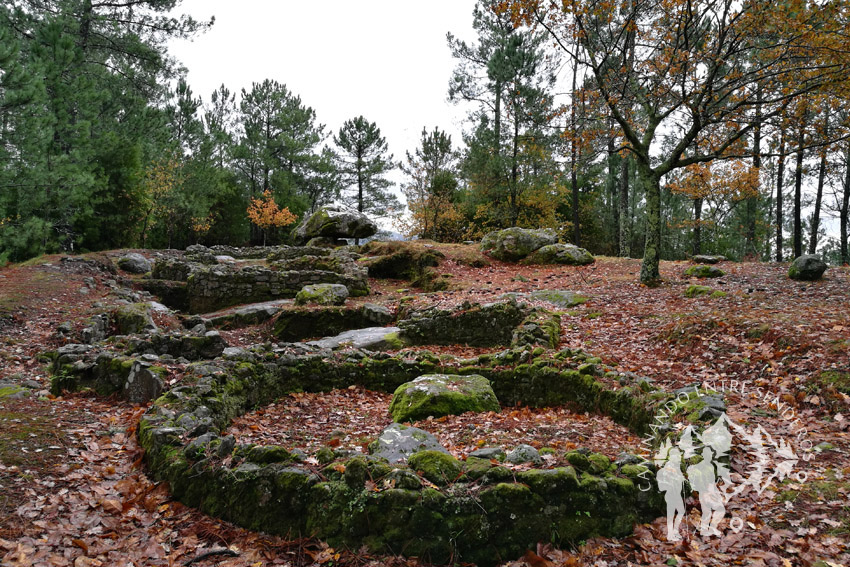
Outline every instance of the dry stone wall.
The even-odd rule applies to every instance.
[[[346,285],[352,297],[367,295],[369,290],[365,273],[355,272],[344,274],[327,271],[275,271],[269,268],[252,266],[239,270],[222,269],[218,267],[199,269],[188,278],[187,287],[190,313],[204,313],[243,303],[253,303],[293,297],[306,285],[321,283],[330,283]]]
[[[225,427],[232,418],[293,391],[316,391],[356,384],[387,391],[415,377],[431,372],[479,374],[487,378],[501,400],[536,405],[553,405],[572,402],[589,411],[600,411],[640,432],[650,420],[654,406],[667,400],[627,388],[612,390],[583,372],[569,367],[587,358],[569,350],[550,358],[534,359],[528,350],[506,352],[501,357],[479,357],[473,367],[443,366],[425,356],[355,358],[349,353],[337,358],[324,354],[293,356],[284,352],[256,350],[194,367],[188,383],[160,397],[141,420],[138,435],[153,476],[168,482],[176,499],[243,526],[282,535],[319,537],[331,544],[416,556],[438,564],[458,560],[487,566],[518,557],[545,537],[557,544],[572,543],[597,535],[622,536],[630,533],[635,523],[649,521],[663,514],[663,497],[654,487],[654,470],[625,459],[614,462],[600,454],[568,460],[572,465],[554,469],[511,470],[486,458],[470,458],[464,463],[440,451],[420,451],[405,464],[390,464],[373,455],[353,457],[331,455],[320,475],[296,452],[277,446],[238,445],[232,436],[221,437],[215,432]]]
[[[192,260],[199,255],[198,247],[191,247],[193,254],[187,254],[186,258],[160,260],[153,266],[152,280],[147,280],[146,288],[171,290],[174,286],[165,286],[162,282],[186,282],[185,291],[181,289],[177,303],[191,313],[205,313],[240,304],[261,302],[294,297],[304,286],[323,283],[345,285],[352,297],[367,295],[369,291],[366,269],[358,264],[347,254],[332,255],[328,250],[310,247],[295,247],[282,246],[271,248],[240,248],[222,247],[204,248],[211,256],[213,252],[227,252],[229,256],[241,258],[256,258],[262,250],[262,257],[277,263],[270,265],[206,264]]]

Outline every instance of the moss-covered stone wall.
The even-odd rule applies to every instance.
[[[142,419],[138,431],[153,476],[169,482],[175,497],[184,503],[252,529],[292,536],[317,536],[334,545],[367,546],[371,551],[399,553],[441,563],[453,560],[488,565],[517,557],[540,541],[571,544],[595,535],[621,536],[630,533],[635,522],[648,521],[663,514],[663,500],[652,484],[653,471],[632,465],[620,466],[601,456],[571,459],[574,466],[548,470],[515,471],[481,459],[450,463],[451,475],[430,472],[428,458],[407,465],[391,465],[368,456],[334,462],[319,471],[301,462],[299,456],[279,447],[238,446],[217,434],[237,416],[294,391],[320,391],[354,384],[390,392],[402,383],[426,373],[481,374],[489,379],[502,404],[555,405],[572,402],[589,411],[600,411],[640,432],[647,428],[653,407],[667,398],[635,390],[610,388],[593,377],[595,361],[582,353],[564,351],[555,356],[527,348],[465,361],[445,361],[427,353],[407,353],[400,356],[341,354],[332,357],[288,355],[284,352],[253,350],[236,358],[195,365],[185,378],[191,385],[181,386],[160,397]]]
[[[216,267],[197,270],[189,276],[187,284],[188,305],[190,313],[199,313],[208,312],[238,304],[259,302],[282,298],[294,297],[305,285],[320,283],[335,283],[345,285],[349,290],[350,296],[360,296],[367,295],[369,290],[365,272],[344,274],[328,271],[278,271],[268,268],[255,266],[238,270]]]

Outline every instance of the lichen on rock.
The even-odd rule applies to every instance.
[[[481,375],[469,375],[465,376],[438,374],[421,376],[410,382],[403,384],[396,389],[389,410],[396,422],[416,421],[430,416],[437,417],[448,415],[458,415],[468,412],[500,411],[500,407],[489,381]]]
[[[480,248],[494,258],[504,261],[517,261],[527,257],[531,253],[545,246],[557,244],[557,236],[554,229],[529,229],[513,227],[489,233],[481,241]]]

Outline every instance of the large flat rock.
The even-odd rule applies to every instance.
[[[398,336],[400,329],[396,327],[371,327],[367,328],[347,331],[335,336],[308,342],[309,345],[332,350],[347,346],[360,349],[377,351],[392,350],[400,347]]]

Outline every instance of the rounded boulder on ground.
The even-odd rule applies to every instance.
[[[692,266],[684,272],[685,277],[708,278],[716,278],[725,276],[725,272],[712,265],[705,265],[702,264],[698,265]]]
[[[442,446],[434,435],[426,431],[413,427],[406,426],[398,423],[393,423],[384,430],[376,441],[369,445],[369,452],[373,457],[383,459],[392,464],[404,462],[413,455],[421,451],[437,451],[448,454],[447,450]]]
[[[588,265],[594,263],[595,259],[587,250],[571,244],[553,244],[544,246],[533,252],[524,259],[522,263],[533,264],[550,264],[573,265]]]
[[[323,207],[310,216],[305,218],[293,231],[293,237],[300,244],[306,243],[312,239],[321,237],[333,239],[350,238],[364,238],[375,235],[378,230],[377,225],[365,215],[359,212],[340,207]]]
[[[430,416],[437,417],[448,415],[458,415],[471,411],[475,412],[500,411],[499,403],[488,380],[479,375],[458,376],[454,375],[432,374],[421,376],[398,387],[395,392],[389,408],[394,420],[398,422],[420,420]]]
[[[120,257],[117,262],[120,269],[126,272],[140,274],[150,272],[152,267],[151,262],[139,253],[129,253]]]
[[[341,284],[314,284],[305,286],[296,294],[295,301],[296,305],[314,304],[323,305],[343,305],[349,296],[348,288]]]
[[[716,264],[726,260],[726,257],[721,255],[695,255],[691,258],[694,263],[701,264]]]
[[[545,246],[557,244],[557,236],[554,229],[528,229],[513,227],[489,233],[483,238],[480,246],[482,251],[487,252],[494,258],[504,261],[518,261],[525,258],[533,252]]]
[[[808,281],[815,281],[820,279],[827,268],[827,264],[817,255],[802,255],[793,261],[788,270],[788,277],[795,280]]]

